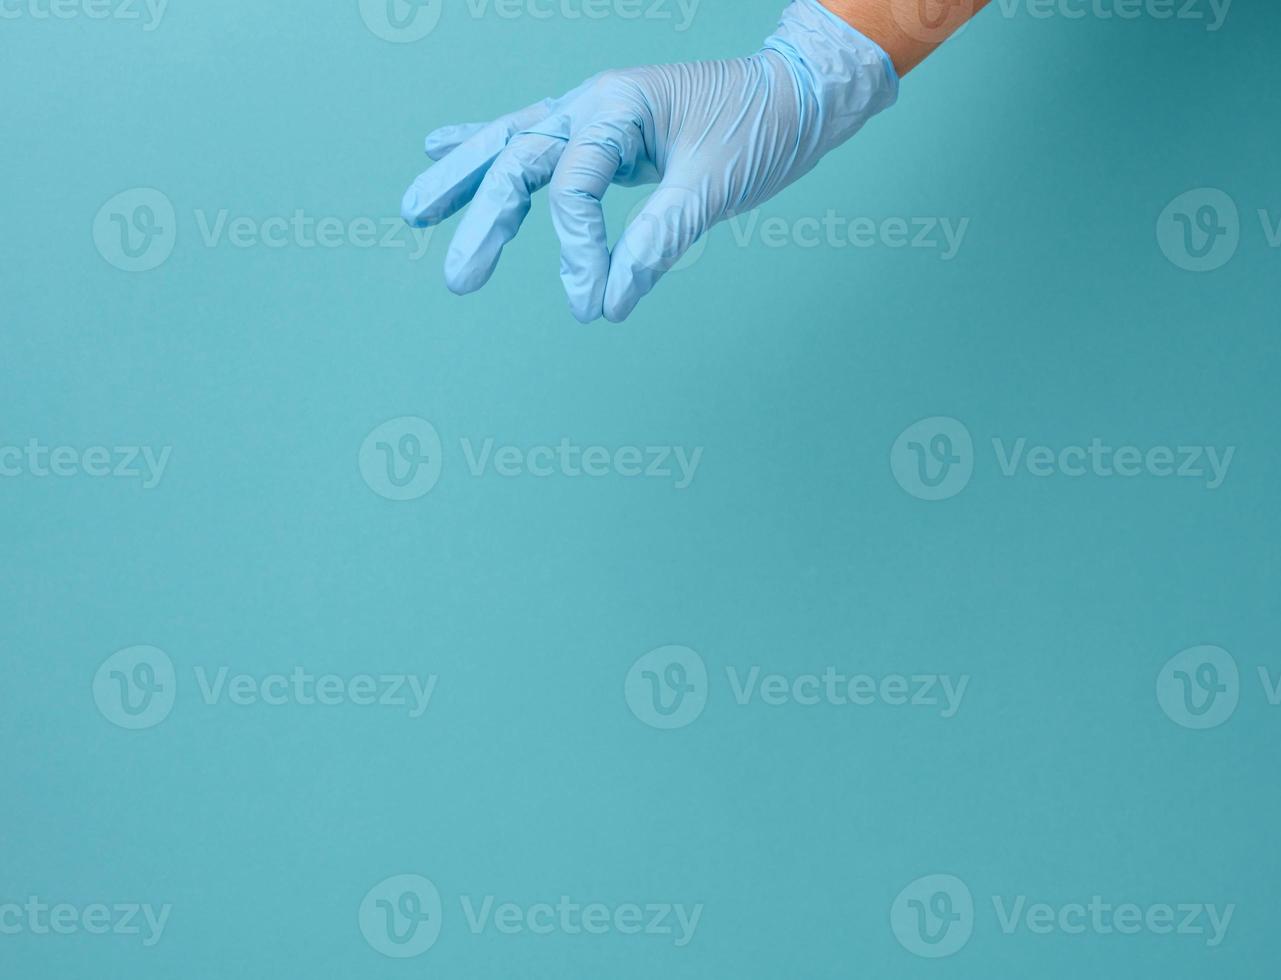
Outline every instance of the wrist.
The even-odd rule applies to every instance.
[[[819,0],[793,0],[784,11],[777,30],[766,42],[766,46],[786,56],[795,63],[810,82],[810,88],[833,133],[843,133],[845,138],[857,131],[869,118],[896,102],[899,86],[898,74],[889,55],[878,43],[829,9]]]
[[[989,0],[816,0],[829,12],[877,44],[886,53],[900,77],[905,75],[970,19]]]

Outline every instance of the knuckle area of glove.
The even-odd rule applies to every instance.
[[[501,207],[507,207],[524,200],[528,200],[534,188],[527,171],[522,167],[512,168],[493,168],[486,176],[477,195]]]
[[[598,148],[610,156],[618,166],[626,166],[644,151],[644,121],[634,112],[619,113],[615,112],[597,117],[574,133],[574,142]]]
[[[544,134],[528,132],[519,134],[509,143],[505,151],[516,168],[522,171],[541,169],[544,162],[550,155],[562,153],[564,144],[558,137],[550,137]]]
[[[636,76],[636,72],[631,69],[610,69],[600,73],[593,78],[590,89],[594,95],[631,94],[640,97],[641,91]]]
[[[590,87],[588,101],[594,112],[615,112],[625,116],[634,116],[642,121],[651,111],[650,100],[635,70],[611,70],[597,76]]]
[[[596,172],[571,166],[560,168],[553,177],[548,189],[550,203],[554,210],[576,210],[584,204],[593,201],[599,201],[610,181]]]
[[[576,146],[588,145],[602,152],[595,154],[575,153],[573,147],[565,154],[550,183],[549,194],[563,203],[566,198],[600,198],[616,175],[635,154],[628,144],[627,133],[604,125],[600,125],[575,136]]]

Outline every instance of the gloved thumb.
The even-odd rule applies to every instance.
[[[606,319],[616,323],[624,320],[667,272],[671,270],[721,215],[724,207],[706,179],[693,183],[683,182],[669,173],[619,240],[612,252],[603,312]]]

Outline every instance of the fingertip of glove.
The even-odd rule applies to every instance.
[[[570,308],[571,314],[577,322],[584,325],[588,325],[600,318],[601,314],[599,310],[588,310],[577,307],[571,303]]]
[[[569,311],[580,324],[590,324],[602,317],[603,295],[603,284],[595,280],[591,274],[578,266],[566,253],[562,251],[561,266],[561,280],[568,302]]]
[[[609,322],[617,324],[623,322],[632,314],[637,302],[628,298],[624,298],[613,302],[606,302],[603,311],[604,318]]]
[[[620,323],[627,319],[638,303],[641,297],[636,293],[635,278],[625,263],[619,262],[616,251],[615,261],[611,268],[603,299],[603,317],[611,323]]]
[[[473,269],[467,268],[450,268],[447,264],[444,275],[445,283],[450,292],[458,296],[464,296],[477,291],[482,287],[489,277],[480,275]]]
[[[401,215],[404,221],[412,227],[424,227],[428,224],[420,212],[419,196],[415,187],[411,186],[402,197],[401,208]]]

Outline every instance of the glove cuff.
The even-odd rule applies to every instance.
[[[777,31],[765,41],[765,47],[784,55],[812,80],[819,111],[826,117],[824,128],[841,142],[853,135],[868,119],[894,104],[899,93],[899,77],[888,54],[878,45],[816,0],[794,0],[782,13]]]

